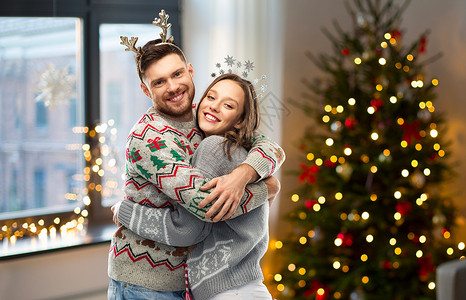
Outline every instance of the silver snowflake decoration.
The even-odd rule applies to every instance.
[[[249,60],[245,62],[245,69],[248,73],[249,72],[254,70],[254,66],[252,61],[251,63]]]
[[[37,90],[38,94],[35,99],[44,103],[46,107],[54,108],[57,104],[61,103],[68,104],[70,99],[76,96],[75,90],[76,76],[69,73],[69,68],[68,66],[58,69],[52,64],[48,64],[45,71],[43,73],[39,73],[39,82],[37,86]]]
[[[234,66],[235,62],[235,59],[231,56],[227,55],[227,57],[225,58],[225,62],[228,66],[232,67],[230,66]]]

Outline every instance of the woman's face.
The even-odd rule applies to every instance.
[[[201,100],[198,109],[198,122],[200,129],[204,132],[206,136],[215,135],[222,135],[226,132],[235,128],[238,128],[244,109],[244,93],[239,84],[232,80],[225,79],[216,83],[208,92],[205,98]]]

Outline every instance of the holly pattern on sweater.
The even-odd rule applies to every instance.
[[[194,120],[190,122],[177,122],[159,115],[152,106],[146,113],[133,127],[127,140],[126,161],[126,180],[124,191],[127,199],[137,203],[152,207],[172,207],[175,202],[183,206],[193,215],[206,222],[205,215],[210,206],[203,209],[198,209],[198,203],[208,195],[210,191],[200,191],[200,187],[206,182],[200,171],[193,168],[189,163],[195,150],[202,139],[202,135],[197,128]],[[162,244],[145,239],[122,226],[112,239],[112,243],[109,255],[109,277],[118,281],[122,281],[160,291],[175,291],[184,289],[184,270],[182,266],[186,263],[186,249]],[[274,171],[275,165],[256,153],[268,153],[271,149],[279,146],[262,137],[253,147],[254,152],[246,163],[252,166],[262,178]],[[266,196],[258,197],[254,195],[268,195],[265,186],[260,184],[248,185],[248,189],[243,197],[240,204],[241,209],[237,210],[234,217],[253,209],[266,201]]]

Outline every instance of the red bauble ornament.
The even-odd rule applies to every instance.
[[[403,217],[404,216],[410,213],[411,211],[412,206],[411,203],[407,202],[401,202],[396,205],[396,211],[400,213]]]
[[[386,260],[382,262],[382,267],[384,270],[388,270],[392,268],[392,263],[389,261]]]
[[[389,32],[392,38],[397,39],[401,38],[402,34],[402,32],[396,29],[394,30],[393,30]]]
[[[334,167],[338,164],[336,162],[332,162],[330,159],[326,159],[324,162],[324,165],[327,167]]]
[[[371,105],[375,110],[376,111],[383,106],[383,101],[379,99],[372,99],[370,102]]]
[[[313,165],[309,167],[305,164],[304,163],[300,165],[300,167],[303,171],[304,172],[299,175],[298,180],[301,184],[302,183],[307,179],[309,183],[310,184],[314,184],[316,180],[315,176],[313,175],[316,174],[319,170],[319,168],[315,165]]]
[[[422,257],[417,259],[419,266],[419,275],[421,279],[422,280],[426,280],[429,274],[435,272],[435,267],[432,262],[432,259],[430,254],[427,254]]]
[[[354,129],[355,125],[358,123],[357,119],[353,118],[347,118],[345,121],[345,126],[349,129]]]
[[[409,144],[411,144],[413,142],[413,138],[420,141],[421,137],[418,130],[419,124],[419,120],[418,122],[417,120],[412,123],[409,123],[405,122],[402,126],[401,124],[401,128],[405,131],[403,137],[401,138]]]
[[[311,281],[310,288],[304,292],[304,296],[307,298],[310,298],[315,292],[316,294],[316,300],[327,300],[328,298],[328,296],[326,296],[330,293],[330,289],[328,286],[324,286],[321,282],[316,279],[314,279]],[[318,290],[322,288],[323,290],[324,288],[324,293],[320,295],[319,296]]]
[[[339,233],[337,236],[338,239],[342,240],[342,246],[351,246],[353,242],[353,236],[351,234],[347,233]]]
[[[341,54],[344,56],[348,56],[350,54],[350,50],[348,48],[344,48],[341,50]]]
[[[418,52],[421,53],[425,53],[426,49],[426,46],[427,40],[425,36],[422,36],[419,43],[419,47]]]
[[[313,208],[314,204],[315,204],[319,201],[315,200],[311,200],[307,199],[309,200],[305,200],[304,205],[307,209],[311,210]]]

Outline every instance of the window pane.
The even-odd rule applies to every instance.
[[[76,18],[2,18],[0,20],[0,186],[0,218],[8,218],[13,212],[18,216],[46,213],[59,210],[73,210],[77,203],[77,194],[82,193],[84,185],[82,179],[84,164],[82,149],[84,137],[81,130],[76,130],[76,126],[83,126],[83,104],[81,89],[81,29],[80,20]]]
[[[124,182],[125,149],[126,137],[134,124],[147,110],[152,104],[151,100],[145,96],[141,89],[134,58],[134,53],[125,51],[125,46],[120,45],[120,36],[138,37],[137,46],[142,46],[150,40],[159,38],[160,29],[154,25],[118,24],[102,24],[99,29],[100,33],[100,90],[102,130],[101,136],[105,137],[102,147],[103,168],[104,172],[102,186],[102,204],[108,207],[123,197],[122,190]]]

